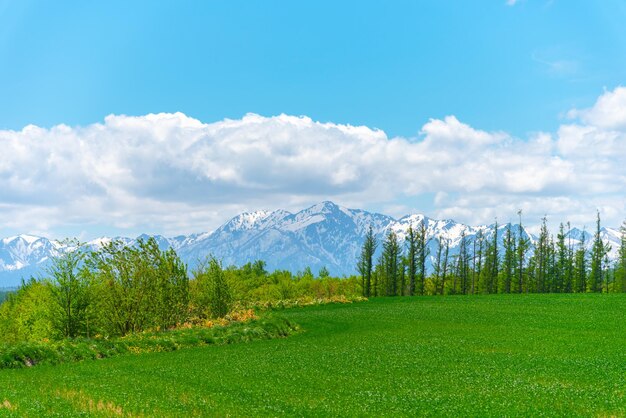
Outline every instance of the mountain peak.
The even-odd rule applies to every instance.
[[[331,213],[345,209],[331,201],[323,201],[312,206],[304,210],[303,212],[316,213]]]
[[[182,259],[192,270],[198,261],[211,254],[221,259],[225,265],[241,265],[258,259],[266,261],[269,270],[280,269],[299,271],[308,266],[315,271],[324,266],[337,275],[356,273],[356,263],[364,238],[370,227],[380,242],[391,229],[403,241],[410,226],[417,227],[421,221],[425,224],[431,257],[436,253],[438,244],[442,239],[449,245],[451,258],[457,253],[463,236],[472,242],[480,231],[486,240],[493,236],[493,225],[470,226],[450,220],[438,220],[429,218],[421,214],[411,214],[398,219],[382,214],[359,209],[348,209],[333,202],[326,200],[293,214],[285,210],[262,210],[242,213],[234,217],[215,231],[171,238],[154,235],[161,249],[174,248]],[[18,285],[21,278],[39,274],[55,256],[71,249],[70,243],[53,241],[31,235],[20,235],[0,240],[0,287]],[[621,235],[617,229],[602,228],[602,240],[612,245],[611,258],[616,258]],[[584,231],[573,227],[570,232],[571,245],[579,245]],[[92,248],[97,249],[110,242],[111,238],[104,237],[86,243]],[[144,233],[135,239],[118,237],[126,245],[136,245],[138,238],[148,239]],[[592,244],[591,231],[585,231],[585,245],[589,248]],[[498,240],[501,245],[505,233],[499,231]],[[499,224],[500,231],[509,228],[510,224]],[[536,239],[523,230],[535,243]],[[512,233],[518,234],[517,224]],[[382,249],[379,245],[376,258]]]

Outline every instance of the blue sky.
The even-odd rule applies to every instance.
[[[108,113],[138,115],[154,112],[183,112],[204,121],[238,118],[249,112],[270,116],[282,113],[311,116],[315,120],[362,125],[383,129],[390,135],[414,136],[429,118],[440,118],[450,114],[480,129],[505,130],[519,136],[531,131],[556,129],[562,112],[571,108],[590,106],[603,89],[618,86],[626,79],[626,5],[623,1],[521,0],[511,7],[504,1],[369,1],[347,2],[233,1],[31,2],[0,1],[0,128],[19,129],[30,123],[47,127],[57,124],[81,125],[101,121]]]
[[[590,225],[598,208],[610,224],[618,226],[626,209],[626,180],[610,176],[624,167],[619,155],[626,141],[622,118],[626,108],[626,48],[626,3],[619,1],[538,0],[448,1],[315,1],[176,1],[45,2],[0,0],[0,141],[6,155],[0,157],[0,236],[21,232],[92,237],[99,234],[176,233],[210,230],[241,210],[284,207],[294,209],[323,199],[398,215],[415,211],[475,223],[510,218],[522,207],[537,222],[543,214]],[[264,155],[274,169],[265,174],[246,147]],[[406,167],[405,187],[389,187],[389,177],[403,177],[391,168]],[[352,160],[347,150],[367,155],[376,148],[384,158]],[[292,159],[282,160],[283,155],[296,156],[302,167],[312,166],[298,178]],[[314,147],[338,157],[320,164]],[[495,154],[521,160],[516,165],[489,157]],[[506,179],[505,185],[490,182],[493,177]],[[347,126],[367,126],[357,133]],[[46,129],[23,129],[30,124]],[[235,127],[221,121],[232,118]],[[464,160],[452,158],[464,151]]]

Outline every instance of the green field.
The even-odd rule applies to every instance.
[[[0,415],[32,416],[137,415],[153,416],[278,415],[375,415],[517,416],[540,415],[571,416],[626,416],[626,295],[515,295],[440,297],[388,298],[350,305],[331,305],[285,310],[282,314],[301,325],[302,331],[288,338],[139,355],[62,365],[0,371]]]

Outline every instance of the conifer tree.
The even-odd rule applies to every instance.
[[[443,246],[441,241],[441,237],[436,239],[437,245],[437,250],[433,267],[434,273],[434,293],[436,294],[439,292],[441,276],[442,266],[442,256]]]
[[[605,256],[610,250],[610,246],[604,244],[601,238],[601,230],[600,215],[598,210],[597,214],[596,229],[591,255],[591,269],[587,286],[589,292],[601,292],[604,278],[604,272],[603,263]]]
[[[460,283],[460,292],[465,295],[468,291],[469,277],[469,255],[467,245],[467,239],[464,229],[461,234],[459,249],[459,254],[457,260],[457,271],[456,275],[459,279]],[[456,293],[456,284],[453,289]]]
[[[544,216],[542,220],[541,228],[539,238],[535,249],[534,258],[533,280],[534,278],[533,289],[535,292],[542,293],[548,291],[550,287],[546,288],[547,274],[549,258],[549,235],[547,227],[547,218]]]
[[[407,234],[406,238],[407,250],[407,255],[406,260],[407,270],[409,285],[409,295],[412,296],[415,294],[416,282],[417,269],[418,255],[418,238],[416,232],[410,225]]]
[[[566,269],[564,273],[564,292],[569,293],[574,292],[574,252],[572,247],[571,238],[571,225],[568,220],[567,225],[568,230],[567,235],[568,239]]]
[[[426,227],[423,221],[421,221],[418,227],[416,235],[417,237],[416,241],[417,263],[417,275],[419,286],[419,294],[424,296],[425,290],[426,268],[426,260],[429,254],[429,249],[427,246],[427,232]]]
[[[500,261],[499,260],[498,232],[498,223],[496,218],[493,231],[492,242],[491,247],[492,247],[490,264],[491,268],[489,280],[488,285],[488,293],[497,293],[498,289],[499,265]]]
[[[524,290],[524,286],[526,286],[526,292],[530,291],[528,285],[524,282],[525,272],[524,265],[527,251],[530,245],[530,240],[524,237],[524,230],[522,224],[522,211],[521,208],[518,212],[519,220],[518,228],[517,255],[516,265],[517,275],[517,293],[522,293]]]
[[[445,284],[448,272],[448,266],[449,260],[448,262],[449,254],[449,240],[444,238],[443,266],[442,266],[441,289],[442,296],[445,292]]]
[[[509,224],[506,230],[503,242],[504,250],[504,255],[502,265],[502,289],[503,293],[510,293],[513,280],[515,257],[515,248],[514,241],[511,229],[511,225]]]
[[[377,242],[371,226],[370,226],[365,237],[360,257],[357,264],[357,267],[362,278],[362,282],[363,296],[370,297],[371,293],[371,287],[373,264],[373,257],[377,247]]]
[[[626,292],[626,221],[624,221],[620,229],[621,235],[620,246],[618,254],[618,259],[616,264],[615,277],[615,283],[614,287],[616,292]]]
[[[476,235],[474,240],[473,253],[473,266],[472,279],[471,292],[473,295],[476,291],[476,286],[481,274],[483,258],[484,240],[483,234],[482,230],[479,230]]]
[[[387,296],[394,296],[398,294],[398,287],[400,276],[401,252],[401,248],[397,236],[394,231],[389,231],[383,245],[383,250],[380,258],[382,262],[385,288],[385,292]]]
[[[583,229],[583,232],[579,247],[578,248],[575,255],[575,265],[574,269],[575,285],[575,291],[578,293],[582,293],[586,292],[587,286],[587,252],[586,248],[585,239],[586,234]]]

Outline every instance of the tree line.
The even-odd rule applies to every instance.
[[[374,259],[379,244],[371,227],[366,234],[357,263],[363,296],[393,296],[437,294],[547,293],[626,292],[626,221],[621,228],[621,239],[617,260],[612,261],[607,257],[612,247],[601,240],[601,220],[598,212],[591,250],[587,249],[584,233],[581,242],[577,245],[572,244],[570,237],[570,224],[561,223],[556,238],[548,231],[547,218],[543,217],[538,238],[534,246],[524,232],[520,211],[517,229],[509,224],[504,230],[504,237],[499,237],[500,229],[496,221],[488,238],[480,229],[474,238],[467,237],[462,231],[457,253],[451,256],[449,240],[439,237],[428,238],[425,224],[421,222],[414,228],[410,226],[402,243],[394,231],[389,231],[382,242],[382,250],[378,259]],[[437,250],[431,254],[429,245],[433,239]],[[430,257],[432,268],[427,273],[427,261]]]
[[[356,277],[342,279],[331,277],[327,269],[322,268],[316,277],[309,268],[296,274],[286,271],[267,272],[264,261],[250,262],[241,267],[232,266],[224,268],[219,260],[211,256],[201,261],[190,272],[173,249],[161,250],[153,237],[130,246],[120,241],[113,241],[96,250],[89,249],[77,242],[72,243],[73,249],[54,259],[44,277],[24,281],[18,290],[9,294],[0,307],[0,341],[11,342],[98,336],[117,337],[148,330],[168,329],[187,323],[226,316],[233,308],[250,306],[256,302],[307,298],[330,298],[337,295],[358,296],[360,291]]]

